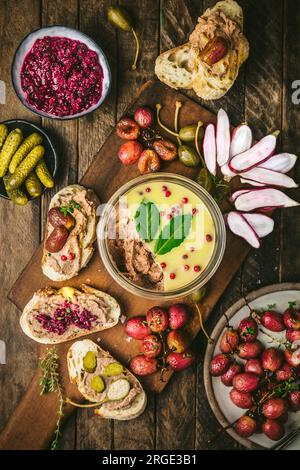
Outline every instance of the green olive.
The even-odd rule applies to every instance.
[[[131,31],[133,27],[133,23],[131,18],[127,11],[120,7],[114,6],[115,7],[112,6],[108,8],[108,19],[111,24],[116,27],[124,31]]]
[[[197,183],[203,187],[206,191],[211,192],[212,188],[212,180],[209,172],[206,168],[202,168],[199,173],[196,179]]]
[[[197,128],[197,125],[189,125],[191,126],[186,126],[180,129],[179,134],[179,138],[184,142],[194,142]],[[204,130],[202,126],[199,131],[199,138],[202,139],[204,134]]]
[[[204,287],[201,288],[193,292],[189,297],[191,301],[195,304],[196,304],[202,301],[204,298],[206,294],[206,288]]]
[[[195,149],[187,145],[180,145],[178,149],[178,153],[179,159],[185,166],[191,167],[195,167],[199,165],[200,159]]]

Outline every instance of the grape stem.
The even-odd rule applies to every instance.
[[[157,121],[160,127],[166,131],[168,133],[176,137],[177,138],[179,138],[179,134],[173,131],[166,126],[161,122],[160,115],[160,110],[162,109],[162,105],[158,103],[157,105],[156,103],[157,117]]]
[[[182,103],[180,101],[176,101],[176,106],[174,120],[174,131],[178,133],[179,117],[179,113],[181,106],[182,108]],[[179,145],[183,144],[182,143],[180,138],[179,135],[178,135],[177,140]]]
[[[94,403],[84,404],[80,404],[72,401],[71,399],[67,398],[65,399],[65,403],[69,404],[75,407],[82,408],[91,408],[99,406],[103,404],[103,403],[108,400],[103,400],[102,402]]]
[[[195,146],[200,159],[202,164],[205,169],[206,167],[206,165],[202,155],[199,148],[199,143],[198,141],[200,128],[203,126],[203,122],[202,121],[198,121],[195,136]]]
[[[204,329],[203,318],[202,313],[198,304],[195,304],[199,317],[200,324],[201,328],[207,339],[209,344],[212,344],[214,342],[213,338],[210,337],[207,332],[205,328]]]
[[[132,27],[132,31],[136,44],[136,48],[134,61],[132,65],[132,70],[136,70],[137,66],[138,56],[139,58],[140,45],[139,40],[136,33],[134,29]]]

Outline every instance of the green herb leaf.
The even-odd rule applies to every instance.
[[[158,231],[160,223],[160,213],[157,207],[153,202],[143,199],[134,216],[137,231],[142,239],[147,242],[151,242],[155,237]]]
[[[154,252],[159,255],[165,254],[169,252],[173,249],[181,245],[190,232],[192,219],[192,214],[185,214],[183,215],[179,215],[171,219],[169,223],[163,227],[161,231],[158,239],[157,239]]]
[[[288,302],[289,308],[294,308],[296,306],[296,302],[294,301],[290,301]]]
[[[267,309],[270,310],[272,310],[276,308],[276,303],[268,305],[267,304]]]
[[[66,206],[61,206],[59,210],[66,216],[69,213],[73,214],[75,208],[80,211],[81,209],[81,205],[77,203],[73,200],[70,200]]]

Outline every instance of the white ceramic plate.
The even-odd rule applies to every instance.
[[[54,25],[49,27],[41,28],[28,34],[20,44],[17,49],[13,60],[11,74],[12,72],[12,82],[16,93],[22,104],[35,113],[45,117],[64,120],[69,119],[75,119],[90,113],[98,108],[102,104],[109,92],[111,80],[111,73],[107,59],[101,48],[88,36],[75,29],[63,26]],[[28,104],[26,97],[22,89],[21,82],[21,71],[22,65],[27,54],[31,49],[37,39],[42,38],[46,36],[57,37],[64,37],[79,41],[83,43],[91,50],[95,51],[98,56],[99,62],[103,71],[103,85],[101,97],[98,102],[88,109],[80,113],[69,116],[65,116],[61,117],[53,115],[40,111]]]
[[[219,346],[221,337],[226,327],[226,317],[223,315],[215,327],[211,336],[215,339],[214,343],[208,345],[205,356],[204,369],[204,381],[208,400],[215,415],[223,428],[227,426],[246,412],[235,406],[231,401],[229,395],[231,388],[223,385],[219,377],[211,377],[209,370],[209,364],[213,356],[221,352]],[[260,289],[247,295],[246,300],[252,309],[258,309],[265,308],[269,305],[276,304],[276,310],[283,312],[288,306],[288,301],[296,301],[300,307],[300,283],[278,284]],[[263,434],[255,434],[248,439],[242,438],[231,427],[227,431],[232,437],[243,445],[249,448],[271,448],[275,443]],[[237,302],[225,312],[230,324],[235,328],[237,328],[241,320],[250,314],[244,298]],[[289,421],[285,424],[286,434],[296,428],[296,425],[300,426],[300,412],[295,413],[289,413]],[[263,332],[264,328],[260,326],[259,340],[267,347],[273,346],[278,347],[277,343],[273,341]],[[300,449],[300,436],[289,447],[289,449]],[[268,332],[275,338],[285,338],[285,332],[281,333]]]

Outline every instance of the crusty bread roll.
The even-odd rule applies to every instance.
[[[156,59],[155,72],[161,81],[174,88],[194,89],[195,93],[203,99],[208,100],[218,99],[225,95],[237,78],[240,66],[249,56],[249,44],[243,33],[243,10],[234,0],[222,0],[213,7],[206,10],[198,20],[198,23],[190,36],[189,42],[183,45],[165,52]],[[203,60],[202,51],[215,37],[220,37],[226,40],[228,44],[228,52],[219,60],[213,64],[208,64]]]
[[[82,213],[83,217],[75,210],[73,215],[76,221],[75,227],[71,230],[65,246],[57,253],[48,253],[45,243],[53,228],[47,218],[42,263],[42,269],[44,274],[50,279],[58,282],[70,279],[77,275],[79,271],[87,265],[93,254],[94,250],[94,243],[96,239],[96,224],[97,222],[96,211],[99,201],[95,193],[91,190],[87,189],[80,185],[74,184],[64,188],[54,195],[50,202],[49,210],[55,207],[60,207],[62,202],[64,206],[67,201],[75,200],[75,202],[83,200],[90,213],[87,215]],[[72,262],[68,259],[69,251],[74,252],[76,258]],[[61,261],[61,255],[67,256],[67,262]]]
[[[76,384],[80,393],[89,401],[97,403],[97,398],[92,390],[87,385],[85,378],[88,374],[84,369],[83,362],[85,355],[90,351],[95,353],[97,360],[97,372],[101,370],[101,361],[105,365],[109,362],[117,362],[110,354],[91,340],[85,339],[73,343],[68,352],[67,359],[68,370],[71,383]],[[109,382],[113,382],[117,379],[124,378],[130,382],[130,390],[135,389],[135,395],[124,408],[117,409],[120,405],[121,400],[114,402],[106,402],[101,405],[95,410],[95,414],[103,418],[121,420],[130,420],[135,418],[142,414],[147,404],[147,397],[138,379],[127,369],[123,367],[123,373],[116,377],[106,378],[99,372],[100,376],[102,375],[103,380],[107,380],[106,386],[109,386]],[[111,409],[109,403],[116,403],[116,409]],[[99,396],[106,395],[106,389]]]

